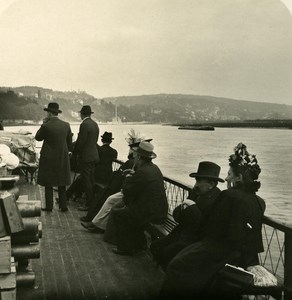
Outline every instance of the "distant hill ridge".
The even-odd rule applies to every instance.
[[[6,118],[11,119],[19,114],[17,105],[27,106],[34,111],[34,120],[41,120],[43,116],[42,108],[50,101],[58,101],[63,112],[62,117],[69,121],[74,121],[78,120],[78,112],[81,106],[85,104],[91,105],[95,113],[93,117],[99,121],[104,122],[109,122],[115,119],[116,106],[119,121],[124,122],[174,123],[188,123],[204,121],[235,121],[261,119],[292,119],[292,106],[280,104],[257,102],[219,97],[199,95],[168,94],[110,97],[98,99],[84,91],[55,91],[51,89],[33,86],[25,86],[21,87],[0,87],[0,101],[1,107],[7,100],[7,91],[15,92],[17,100],[14,95],[14,101],[18,103],[15,107],[11,106],[4,114],[0,111],[0,118]]]

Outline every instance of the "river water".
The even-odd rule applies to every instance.
[[[158,155],[154,161],[160,168],[164,175],[190,185],[194,184],[194,178],[189,178],[189,173],[196,171],[199,161],[208,160],[215,162],[221,166],[221,178],[225,179],[228,169],[228,156],[233,153],[233,148],[240,142],[246,144],[249,152],[256,155],[262,171],[260,175],[260,180],[262,185],[258,195],[265,199],[267,206],[266,215],[270,216],[284,222],[291,223],[292,207],[292,130],[276,129],[216,128],[215,131],[203,131],[179,130],[174,126],[151,125],[109,124],[99,124],[100,132],[109,131],[113,133],[114,139],[112,145],[118,152],[118,158],[122,160],[127,160],[128,147],[125,139],[131,128],[138,132],[146,138],[153,138],[154,152]],[[40,126],[28,126],[20,128],[30,131],[34,134]],[[70,125],[75,139],[78,133],[79,125]],[[18,131],[20,127],[6,127],[5,131]],[[219,189],[226,189],[226,183],[219,183]],[[42,146],[38,142],[36,146]]]

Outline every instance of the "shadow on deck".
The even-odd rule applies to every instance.
[[[36,276],[36,283],[34,288],[17,288],[17,299],[23,300],[30,299],[70,299],[74,300],[89,299],[155,299],[163,279],[163,272],[155,268],[155,264],[147,252],[142,252],[130,257],[116,255],[111,251],[112,245],[103,241],[103,235],[90,233],[81,227],[79,219],[84,213],[78,211],[76,203],[69,202],[69,212],[62,213],[55,207],[52,213],[42,212],[40,219],[43,229],[43,236],[41,240],[41,258],[30,261]],[[20,195],[28,195],[29,200],[38,200],[44,197],[42,187],[24,182],[18,184]]]

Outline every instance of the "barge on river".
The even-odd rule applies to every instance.
[[[203,126],[191,125],[193,126],[181,126],[177,128],[180,130],[196,130],[209,131],[213,131],[216,129],[212,126],[205,126],[201,125]]]

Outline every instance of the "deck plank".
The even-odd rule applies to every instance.
[[[112,245],[103,241],[103,235],[88,233],[80,224],[79,217],[85,214],[77,211],[77,203],[69,202],[69,212],[63,213],[58,211],[56,205],[52,213],[42,212],[40,219],[43,226],[43,236],[41,240],[41,259],[31,260],[32,268],[36,275],[36,283],[34,288],[18,288],[17,292],[18,298],[22,300],[33,299],[44,299],[48,300],[55,299],[124,299],[148,299],[155,299],[163,279],[163,273],[156,268],[147,252],[142,252],[130,257],[117,255],[111,252]],[[32,201],[44,197],[43,187],[21,181],[17,183],[21,194],[28,195],[28,199]]]

